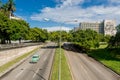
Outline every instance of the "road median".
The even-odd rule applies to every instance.
[[[69,66],[68,66],[66,58],[64,54],[64,50],[62,48],[61,51],[61,80],[72,80],[71,74],[69,68]],[[51,80],[55,80],[58,79],[59,73],[59,52],[60,54],[59,50],[60,51],[58,47],[55,52],[55,57],[52,70]]]

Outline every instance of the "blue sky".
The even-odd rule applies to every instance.
[[[111,19],[116,20],[116,23],[119,24],[120,18],[119,19],[120,13],[120,0],[15,0],[16,8],[16,12],[14,14],[19,17],[23,18],[25,20],[30,24],[30,27],[38,27],[47,29],[51,31],[53,30],[60,29],[59,27],[62,26],[62,29],[66,30],[73,29],[73,27],[75,27],[79,25],[79,22],[83,22],[90,21],[88,22],[97,21],[101,21],[105,19]],[[44,18],[48,18],[50,20],[48,21],[44,21]],[[78,22],[73,22],[74,20],[78,20]],[[2,0],[5,2],[8,0]]]

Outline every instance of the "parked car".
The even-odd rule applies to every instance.
[[[39,61],[40,57],[38,54],[34,54],[36,55],[33,55],[30,62],[33,63],[37,63]]]

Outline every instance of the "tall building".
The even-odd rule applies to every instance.
[[[115,30],[116,24],[114,20],[105,20],[101,22],[81,22],[79,25],[79,27],[75,27],[74,30],[76,31],[80,29],[83,30],[90,29],[102,34],[107,35],[111,35],[112,36],[116,34],[116,28]]]
[[[115,35],[117,31],[116,29],[116,25],[114,20],[104,20],[104,34],[107,35]]]

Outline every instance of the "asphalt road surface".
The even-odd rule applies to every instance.
[[[84,54],[74,52],[70,51],[65,51],[66,53],[67,60],[69,63],[70,68],[73,78],[73,80],[120,80],[120,76],[115,73],[98,62]]]
[[[38,50],[35,54],[39,54],[40,56],[40,60],[36,63],[29,63],[31,58],[31,57],[24,62],[19,66],[4,76],[0,80],[48,80],[50,73],[52,65],[53,58],[55,49],[53,46],[56,44],[53,43],[48,44],[46,47],[44,47]]]

